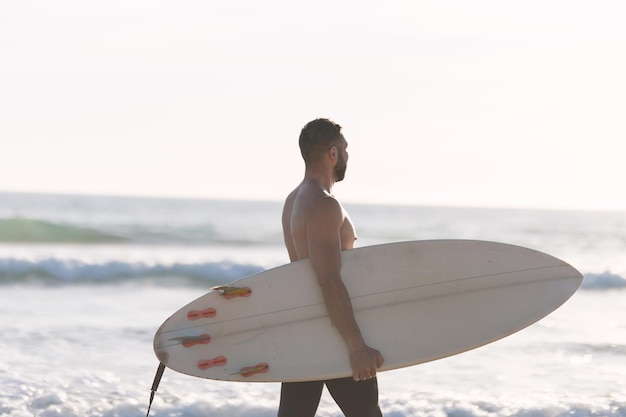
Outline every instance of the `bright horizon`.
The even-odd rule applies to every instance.
[[[591,210],[626,210],[624,140],[626,136],[626,26],[626,4],[620,1],[529,1],[522,4],[496,1],[389,2],[323,1],[310,8],[283,0],[260,3],[248,0],[226,3],[133,0],[108,2],[9,0],[0,3],[0,92],[0,191],[257,200],[281,200],[302,178],[304,170],[297,144],[300,128],[311,119],[327,116],[342,125],[351,152],[346,180],[336,185],[334,192],[343,202],[418,205]]]

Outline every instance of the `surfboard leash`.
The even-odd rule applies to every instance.
[[[160,362],[155,375],[153,383],[151,388],[151,392],[150,396],[148,409],[146,415],[146,417],[148,417],[150,412],[151,407],[162,376],[164,372],[165,368],[164,364]]]

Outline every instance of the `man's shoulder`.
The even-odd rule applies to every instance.
[[[300,184],[286,197],[285,204],[286,207],[297,207],[296,210],[304,214],[315,214],[327,215],[333,213],[342,213],[343,209],[339,201],[332,195],[326,191],[315,187],[311,187],[304,184]]]
[[[327,193],[321,193],[314,196],[309,202],[304,210],[307,214],[307,217],[312,220],[316,219],[323,222],[330,222],[334,223],[334,219],[339,222],[343,220],[344,216],[344,212],[342,207],[338,200],[333,196]]]

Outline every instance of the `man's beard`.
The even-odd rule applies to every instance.
[[[347,167],[347,165],[346,161],[341,153],[339,153],[339,155],[337,163],[334,168],[334,171],[336,182],[342,181],[344,179]]]

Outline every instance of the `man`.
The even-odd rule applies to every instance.
[[[333,185],[344,178],[348,160],[347,143],[341,132],[341,126],[327,119],[319,119],[309,122],[302,130],[298,141],[305,164],[305,175],[303,181],[288,195],[283,210],[282,221],[285,242],[291,261],[309,258],[318,279],[331,320],[345,341],[353,373],[352,377],[332,380],[294,383],[283,383],[278,417],[313,417],[317,409],[324,383],[346,417],[380,417],[376,371],[384,363],[381,353],[366,345],[354,316],[349,294],[341,278],[341,250],[353,248],[356,237],[355,229],[344,209],[331,193]]]

